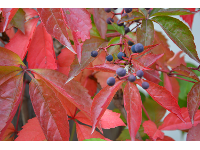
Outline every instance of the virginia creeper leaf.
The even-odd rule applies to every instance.
[[[165,54],[161,54],[155,55],[157,54],[148,53],[150,54],[147,54],[142,57],[138,59],[145,67],[149,67],[164,55]]]
[[[200,124],[196,124],[198,125],[191,127],[193,128],[190,128],[187,134],[186,142],[187,141],[200,141]]]
[[[60,8],[37,8],[37,10],[42,21],[48,33],[50,34],[57,39],[60,43],[64,45],[70,50],[74,53],[76,54],[76,53],[73,48],[69,40],[68,34],[66,29],[67,27],[67,25],[64,19],[63,12],[64,11]]]
[[[183,117],[183,118],[185,121],[185,123],[180,120],[175,114],[171,113],[168,114],[164,119],[163,124],[157,129],[164,130],[184,130],[189,129],[193,126],[192,125],[189,115],[188,110],[186,107],[182,107],[184,108],[181,108],[181,113]],[[199,122],[200,124],[200,110],[197,110],[197,111],[194,118],[194,126],[198,124]]]
[[[159,77],[160,77],[160,75],[158,71],[154,70],[143,70],[144,74],[144,78],[153,82],[157,84],[161,81]]]
[[[140,43],[144,45],[144,46],[151,45],[153,44],[154,38],[154,26],[152,21],[148,19],[143,19],[142,22],[141,28],[137,28],[137,43]]]
[[[84,43],[82,49],[83,47],[81,62],[79,63],[77,58],[75,55],[75,58],[70,68],[70,73],[69,71],[68,79],[65,81],[66,83],[70,81],[76,76],[86,67],[96,58],[92,57],[91,56],[91,52],[98,49],[100,47],[102,47],[106,45],[105,40],[104,40],[100,38],[93,38],[86,40]]]
[[[186,65],[184,58],[184,56],[180,57],[180,56],[183,52],[184,51],[180,51],[177,53],[171,58],[167,61],[167,65],[168,65],[172,68],[174,68],[182,64],[185,65]]]
[[[106,20],[107,18],[107,14],[104,10],[103,8],[93,8],[93,14],[94,22],[102,38],[105,39],[107,30],[107,24]]]
[[[25,65],[22,61],[20,57],[15,53],[5,48],[1,47],[0,48],[0,66],[15,66],[20,64],[21,65],[25,66]]]
[[[2,29],[0,29],[0,32],[4,32],[6,29],[8,25],[14,16],[18,9],[19,8],[2,8],[1,11],[2,11],[2,15],[4,18],[2,22],[3,24]]]
[[[39,122],[37,118],[38,117],[34,117],[34,118],[28,120],[28,124],[27,122],[22,128],[24,128],[18,133],[18,137],[14,140],[17,141],[44,141],[46,138],[41,127]]]
[[[194,123],[194,118],[195,114],[197,111],[200,105],[200,82],[198,82],[194,84],[187,96],[187,106],[189,114],[192,124]]]
[[[181,110],[178,104],[178,102],[170,92],[165,89],[165,88],[154,83],[147,80],[144,81],[149,83],[149,88],[147,89],[146,90],[151,97],[159,104],[166,109],[175,114],[183,121],[184,121],[184,120],[181,114]],[[142,83],[141,80],[136,80],[135,83],[139,84],[141,86]]]
[[[127,83],[124,89],[124,93],[123,97],[124,101],[124,106],[126,110],[127,114],[127,121],[129,132],[131,136],[131,140],[134,141],[135,139],[135,137],[140,126],[142,119],[142,103],[139,91],[137,87],[134,83],[128,82]]]
[[[161,8],[153,8],[150,13],[149,16],[149,17],[158,12]]]
[[[185,76],[193,79],[197,81],[200,81],[198,77],[192,70],[181,64],[181,65],[173,69],[173,71],[177,71],[176,72]]]
[[[155,141],[176,141],[174,139],[168,136],[164,136],[164,138],[162,139],[159,138]]]
[[[0,81],[3,80],[0,85],[0,107],[0,140],[2,140],[4,133],[11,122],[17,110],[19,104],[21,100],[21,96],[23,84],[23,74],[17,75],[15,74],[20,72],[16,72],[18,71],[12,73],[13,75],[11,76],[10,74],[10,78],[5,80],[4,77],[0,79]]]
[[[155,16],[157,17],[153,17],[152,20],[158,23],[168,35],[173,42],[190,57],[199,63],[200,63],[200,61],[197,54],[196,50],[196,46],[194,42],[194,38],[190,30],[189,29],[184,23],[177,19],[172,17],[166,16]]]
[[[35,10],[31,8],[23,8],[23,10],[25,13],[25,20],[28,20],[38,15],[38,12]]]
[[[115,30],[119,32],[120,34],[124,35],[125,33],[124,27],[123,26],[119,26],[115,23],[113,22],[111,25],[113,26]]]
[[[48,33],[43,25],[43,23],[42,23],[37,26],[32,38],[32,39],[29,45],[27,59],[28,64],[29,68],[42,68],[53,69],[57,69],[56,58],[53,46],[53,41],[51,35]]]
[[[32,80],[29,85],[29,90],[30,96],[34,110],[43,131],[45,135],[46,139],[52,141],[52,140],[59,141],[63,140],[65,141],[69,140],[69,126],[67,113],[59,99],[56,96],[52,89],[47,86],[43,80],[37,79],[32,79]]]
[[[142,13],[135,11],[132,12],[130,17],[123,17],[120,22],[120,23],[124,22],[128,22],[140,19],[144,19],[145,17]]]
[[[94,98],[92,103],[91,112],[91,119],[93,124],[92,127],[92,133],[93,133],[97,124],[103,115],[106,110],[106,109],[110,103],[113,97],[124,81],[117,81],[112,87],[110,86],[106,86],[105,88],[101,89],[101,90]]]
[[[180,16],[184,21],[188,23],[189,27],[192,28],[193,18],[194,20],[194,14],[189,14],[191,15],[180,15]],[[191,11],[195,11],[196,8],[185,8]]]
[[[134,68],[134,69],[139,70],[153,70],[150,68],[146,67],[139,61],[135,59],[132,59],[131,61]]]
[[[19,57],[23,60],[26,54],[29,44],[30,41],[32,37],[33,33],[35,30],[37,23],[39,19],[37,18],[35,18],[30,20],[25,23],[25,34],[23,34],[23,32],[19,30],[16,32],[15,36],[11,39],[9,43],[5,45],[5,49],[6,48],[14,52],[19,55]]]
[[[101,86],[101,88],[103,88],[107,86],[107,82],[106,82],[108,78],[113,76],[117,73],[115,72],[116,73],[103,72],[99,72],[94,75],[96,78],[98,82]]]
[[[89,68],[85,68],[87,69],[99,71],[107,72],[116,73],[116,71],[119,67],[120,69],[120,66],[113,64],[104,64],[102,65],[97,65]]]
[[[154,140],[156,140],[158,138],[163,139],[164,137],[164,133],[158,129],[157,128],[156,124],[150,120],[146,121],[143,123],[144,130],[144,133],[147,133],[148,137],[149,136]]]
[[[112,54],[115,60],[118,59],[117,55],[119,51],[120,53],[120,46],[118,45],[114,45],[116,46],[112,46],[107,49],[108,52],[111,56]],[[113,38],[109,41],[108,46],[112,44],[116,44],[120,42],[120,37],[115,37]]]
[[[11,123],[10,123],[5,132],[2,139],[4,140],[2,141],[14,141],[14,136],[11,135],[15,132],[15,128],[13,124]]]

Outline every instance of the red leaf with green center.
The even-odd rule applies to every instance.
[[[64,19],[63,10],[60,8],[37,8],[37,10],[41,19],[44,24],[45,28],[46,28],[47,32],[57,39],[60,43],[64,45],[70,50],[74,53],[76,54],[76,53],[73,48],[69,40],[68,34],[66,28],[67,30],[67,25]]]
[[[137,87],[134,83],[127,82],[127,83],[124,89],[124,97],[123,95],[124,102],[124,106],[126,110],[127,114],[127,121],[129,132],[131,136],[131,140],[134,141],[135,139],[135,137],[140,126],[142,119],[142,103],[139,91]]]
[[[91,112],[91,119],[93,124],[92,127],[92,131],[93,133],[97,124],[100,120],[106,110],[106,109],[110,103],[113,98],[113,97],[117,91],[121,86],[124,81],[118,81],[112,86],[106,86],[105,88],[101,89],[101,90],[94,98],[92,103]]]
[[[46,138],[41,127],[39,122],[37,118],[38,117],[34,117],[34,118],[28,120],[28,124],[27,122],[22,128],[24,128],[18,133],[18,137],[14,140],[17,141],[42,141],[46,140]]]
[[[159,104],[166,109],[175,114],[183,121],[184,121],[184,120],[181,114],[181,110],[178,104],[178,102],[172,94],[163,87],[156,84],[147,80],[144,81],[149,83],[149,88],[147,89],[146,90],[153,99]],[[140,80],[136,80],[135,83],[139,84],[141,87],[142,81]]]
[[[51,141],[53,140],[57,141],[61,141],[61,140],[65,141],[69,140],[69,126],[67,112],[64,108],[62,104],[55,93],[54,92],[43,80],[33,78],[29,85],[29,90],[30,96],[34,110],[35,113],[40,123],[42,129],[46,137],[46,139]]]
[[[149,67],[153,64],[165,54],[161,54],[155,55],[157,54],[148,53],[150,54],[147,54],[142,57],[138,59],[145,67]]]
[[[198,125],[191,127],[193,128],[190,128],[187,134],[186,142],[187,141],[200,141],[200,124],[196,124]]]
[[[191,29],[192,27],[193,20],[194,18],[194,14],[189,14],[191,15],[180,15],[181,18],[186,22],[187,22]],[[185,8],[191,11],[195,11],[196,8]]]
[[[194,123],[194,118],[195,114],[197,111],[200,105],[200,82],[198,82],[194,84],[187,96],[187,106],[189,114],[192,124]]]
[[[29,46],[28,51],[27,59],[29,68],[40,68],[55,69],[53,70],[57,69],[56,58],[53,45],[53,41],[51,36],[46,30],[42,23],[36,27],[36,28]]]

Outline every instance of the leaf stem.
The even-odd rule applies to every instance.
[[[71,135],[69,141],[73,141],[73,138],[75,133],[76,127],[76,125],[75,120],[74,122],[71,134],[69,135]]]
[[[151,120],[150,117],[148,113],[142,103],[142,108],[144,111],[148,119]]]
[[[175,76],[168,75],[170,76],[168,77],[172,77],[180,79],[188,82],[195,83],[197,82],[192,81],[182,78]]]

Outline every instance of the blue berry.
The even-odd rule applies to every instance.
[[[126,74],[126,70],[123,68],[118,68],[116,71],[117,75],[121,77],[125,76]]]
[[[136,73],[137,76],[141,78],[142,76],[143,78],[144,72],[142,70],[138,70]]]
[[[122,57],[122,56],[125,57],[126,56],[125,53],[121,52],[119,52],[117,56],[119,58],[117,59],[124,60]]]
[[[141,43],[137,43],[136,45],[135,43],[135,50],[138,54],[139,53],[143,52],[144,48],[144,47]]]
[[[92,57],[96,57],[98,54],[98,52],[96,51],[92,51],[91,54]]]
[[[113,56],[112,55],[108,55],[107,57],[106,55],[106,60],[108,61],[112,61],[113,60]]]
[[[149,83],[147,82],[143,82],[142,85],[143,90],[144,89],[148,89],[149,87]]]
[[[129,31],[130,33],[130,31],[129,27],[124,27],[125,33],[126,35]]]
[[[129,46],[132,46],[134,43],[133,42],[129,40],[128,43]]]
[[[120,21],[119,19],[117,22],[118,27],[119,26],[123,26],[125,24],[123,23],[119,23]]]
[[[135,45],[132,45],[131,49],[133,53],[137,53],[135,50]]]
[[[113,86],[115,83],[115,78],[114,77],[110,77],[107,79],[107,83],[109,86]]]
[[[124,8],[124,9],[126,13],[130,13],[132,10],[132,8]]]
[[[130,82],[134,82],[136,79],[137,78],[133,75],[130,75],[128,78],[128,79]]]
[[[111,12],[111,8],[104,8],[104,11],[108,13]]]
[[[108,18],[107,18],[106,22],[109,24],[110,24],[115,21],[110,17]]]

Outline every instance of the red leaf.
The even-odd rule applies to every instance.
[[[63,12],[64,11],[60,8],[37,8],[37,10],[41,19],[44,24],[45,28],[46,28],[47,32],[57,39],[60,43],[64,45],[70,50],[74,53],[76,54],[76,53],[73,48],[69,40],[68,34],[66,29],[67,27],[67,25],[64,19]]]
[[[24,128],[18,133],[18,137],[14,140],[17,141],[42,141],[46,140],[46,138],[41,127],[39,122],[37,118],[38,117],[34,117],[34,118],[28,120],[28,124],[27,122],[22,128]]]
[[[149,67],[164,55],[165,54],[161,54],[155,55],[157,54],[148,53],[150,54],[147,54],[142,57],[138,59],[145,67]]]
[[[95,74],[95,78],[96,77],[98,82],[101,86],[101,88],[103,88],[107,86],[107,82],[106,82],[108,78],[114,76],[116,73],[103,72],[99,72]]]
[[[134,69],[139,70],[153,70],[150,68],[146,67],[139,61],[135,59],[132,59],[131,61],[134,68]]]
[[[158,129],[157,128],[156,124],[150,120],[146,121],[143,123],[144,130],[144,133],[147,133],[148,137],[149,136],[154,140],[156,140],[158,138],[163,139],[164,137],[164,133]]]
[[[57,69],[56,59],[54,58],[56,58],[53,45],[53,41],[51,36],[46,30],[42,23],[38,25],[34,33],[28,49],[28,54],[27,59],[29,68],[40,68],[55,69],[53,70]]]
[[[102,128],[107,129],[114,128],[120,126],[126,126],[122,120],[120,118],[120,114],[118,113],[113,112],[112,110],[106,109],[106,110],[99,122],[100,123]],[[76,115],[75,119],[77,119],[81,122],[89,125],[92,125],[92,123],[90,119],[85,116],[82,112],[80,112]]]
[[[100,65],[96,65],[92,67],[88,68],[85,69],[88,69],[98,71],[107,72],[116,73],[116,70],[121,67],[119,65],[111,64],[105,64],[107,63]]]
[[[155,141],[176,141],[174,139],[168,136],[164,136],[164,138],[162,139],[159,138]]]
[[[101,89],[101,90],[94,98],[92,103],[91,112],[91,119],[93,124],[92,127],[92,132],[94,132],[96,126],[99,121],[103,115],[106,110],[106,109],[110,103],[113,97],[124,81],[117,81],[112,87],[110,86],[106,86],[105,88]]]
[[[54,140],[59,141],[63,140],[65,141],[69,140],[69,125],[68,120],[67,113],[59,99],[57,97],[53,90],[42,80],[37,79],[33,79],[30,83],[29,86],[29,90],[30,96],[34,110],[35,113],[40,123],[42,129],[46,137],[46,139],[51,141]]]
[[[187,136],[186,141],[200,141],[200,124],[196,124],[198,125],[192,127],[192,128],[189,129]]]
[[[23,74],[17,75],[20,72],[13,69],[9,69],[5,74],[1,74],[0,81],[0,103],[0,125],[0,140],[2,140],[4,133],[11,122],[18,108],[18,106],[21,100],[21,95],[23,84]]]
[[[83,43],[80,43],[78,37],[77,38],[77,33],[74,31],[72,31],[73,38],[74,44],[76,48],[77,55],[79,63],[81,62],[82,51],[83,49],[82,50]]]
[[[158,71],[154,70],[143,70],[144,74],[144,78],[153,82],[157,84],[161,81],[160,79],[160,75]]]
[[[135,137],[140,126],[142,119],[142,103],[139,91],[137,87],[134,83],[127,82],[127,83],[124,89],[124,98],[123,96],[124,102],[124,106],[126,110],[127,114],[127,121],[129,132],[131,136],[131,140],[134,141],[135,139]]]
[[[200,82],[198,82],[194,84],[187,96],[187,106],[189,114],[192,124],[194,123],[194,118],[195,114],[197,111],[200,105]]]
[[[187,22],[190,27],[191,28],[192,28],[193,18],[194,18],[194,14],[190,14],[192,15],[180,15],[181,18],[186,22]],[[195,8],[185,8],[191,11],[195,11]]]
[[[8,25],[14,16],[18,9],[19,8],[2,8],[1,11],[2,11],[2,15],[4,18],[2,24],[3,22],[2,29],[0,29],[1,31],[0,32],[4,32],[6,29]]]
[[[86,139],[96,138],[105,139],[103,140],[107,140],[111,141],[110,140],[106,138],[98,132],[96,131],[95,130],[93,134],[91,134],[92,128],[84,125],[80,125],[79,123],[75,122],[76,124],[77,137],[79,141],[82,141]]]
[[[38,12],[35,10],[31,8],[23,8],[23,10],[25,13],[25,20],[28,20],[38,15]]]
[[[182,65],[186,65],[184,58],[184,56],[180,57],[180,56],[183,52],[184,51],[180,51],[177,53],[171,58],[167,61],[167,65],[168,65],[172,68],[174,68],[182,64]]]
[[[5,131],[2,139],[4,140],[2,141],[14,141],[14,136],[11,135],[15,132],[15,128],[12,123],[10,123],[7,128],[6,131]]]
[[[70,66],[72,63],[74,59],[74,56],[75,54],[71,52],[68,48],[65,48],[61,50],[61,52],[57,57],[57,59],[58,71],[68,76],[68,74],[70,70]]]
[[[105,39],[107,30],[107,24],[106,20],[107,18],[107,14],[104,10],[103,8],[93,8],[93,14],[94,22],[97,28],[97,29],[99,32],[102,38]]]
[[[9,43],[5,45],[5,49],[6,48],[14,52],[19,55],[19,57],[23,60],[26,54],[29,44],[30,41],[32,37],[33,33],[35,30],[37,23],[39,19],[37,18],[35,18],[30,20],[25,23],[25,35],[22,31],[18,30],[14,37],[11,39]]]
[[[163,107],[165,108],[171,112],[175,114],[183,121],[185,120],[183,119],[181,114],[181,110],[178,104],[178,102],[170,92],[165,89],[165,88],[154,83],[147,80],[144,81],[149,83],[149,88],[147,89],[146,90],[153,99],[159,104]],[[135,83],[139,84],[141,86],[142,83],[141,80],[136,80]]]
[[[184,108],[181,108],[181,113],[183,117],[183,118],[185,121],[185,123],[180,120],[177,116],[172,113],[168,114],[165,118],[162,125],[158,127],[160,128],[157,129],[164,130],[184,130],[188,129],[192,127],[192,123],[191,123],[187,108],[186,107],[182,107]],[[196,124],[200,123],[200,110],[197,110],[197,111],[194,118],[194,125],[198,125]]]
[[[25,65],[17,54],[5,48],[1,47],[0,48],[0,66],[16,66],[20,64],[24,66],[25,66]]]

